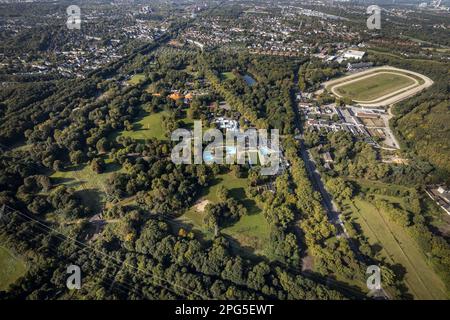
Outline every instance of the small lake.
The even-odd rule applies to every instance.
[[[243,78],[245,81],[249,86],[254,86],[252,85],[256,84],[256,80],[255,80],[249,75],[244,75]]]

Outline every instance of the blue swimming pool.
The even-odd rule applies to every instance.
[[[270,152],[270,150],[266,147],[260,147],[259,150],[260,153],[264,156],[268,155]]]
[[[234,146],[226,146],[225,149],[227,155],[232,155],[237,153],[237,148]]]
[[[203,159],[205,163],[210,163],[214,161],[214,157],[212,153],[208,151],[204,151],[203,154]]]

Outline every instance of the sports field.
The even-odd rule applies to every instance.
[[[328,81],[323,84],[324,88],[331,93],[340,98],[348,98],[362,106],[370,107],[387,106],[412,96],[433,84],[431,79],[421,74],[415,72],[388,66],[378,67],[356,73],[350,74],[344,77]]]
[[[415,79],[401,74],[379,72],[381,73],[375,73],[366,78],[361,79],[357,81],[345,84],[341,86],[335,86],[336,92],[341,96],[350,98],[355,101],[371,101],[383,96],[390,94],[400,89],[405,88],[416,83]]]

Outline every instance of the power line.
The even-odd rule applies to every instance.
[[[36,238],[37,237],[31,234],[29,229],[27,229],[24,233],[20,234],[20,240],[23,241],[28,241],[35,240]],[[56,255],[56,257],[59,253],[58,249],[56,245],[48,244],[45,248],[45,249],[50,251]],[[127,291],[134,291],[135,293],[136,289],[135,286],[130,284],[131,283],[119,283],[119,285],[124,286],[129,290]],[[112,283],[116,280],[112,278],[105,277],[101,279],[109,282]],[[47,232],[47,234],[51,234],[45,229],[39,225],[33,225],[33,227],[37,227],[43,231]],[[61,240],[66,241],[68,240],[58,235],[54,235]],[[27,220],[21,216],[18,217],[22,219],[25,221]],[[87,250],[85,249],[87,248],[82,248],[80,252]],[[121,292],[125,293],[125,291],[124,290],[119,288]],[[70,259],[71,257],[66,255],[66,259]],[[121,271],[119,267],[117,273]],[[118,267],[120,266],[115,266]]]
[[[41,226],[42,226],[43,230],[49,232],[51,231],[60,234],[56,236],[59,237],[63,240],[69,239],[78,246],[87,249],[89,249],[113,261],[119,265],[117,266],[125,266],[130,267],[151,277],[158,280],[163,281],[169,284],[173,287],[178,287],[176,288],[182,289],[203,299],[207,300],[212,298],[203,295],[192,290],[174,283],[164,278],[151,274],[147,271],[143,270],[128,263],[122,260],[119,260],[101,251],[83,243],[76,239],[48,226],[40,221],[29,216],[15,209],[5,205],[8,209],[24,218],[34,222]],[[177,295],[179,294],[167,287],[163,285],[157,285]]]

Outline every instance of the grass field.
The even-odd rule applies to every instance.
[[[106,183],[106,179],[114,173],[121,170],[121,166],[113,162],[109,158],[104,159],[105,163],[105,169],[103,173],[98,174],[93,171],[89,165],[84,165],[68,167],[67,170],[61,171],[56,172],[50,176],[55,184],[61,183],[76,190],[84,188],[96,188],[101,189]]]
[[[119,136],[131,137],[133,139],[143,141],[147,139],[154,138],[160,140],[166,140],[165,131],[163,127],[163,116],[168,114],[164,111],[150,114],[142,110],[139,120],[133,123],[133,129],[129,131],[124,130],[119,133]]]
[[[144,74],[134,74],[127,82],[131,85],[136,85],[145,80],[145,78]]]
[[[122,169],[120,165],[113,163],[107,157],[105,160],[106,167],[104,172],[100,174],[95,173],[89,165],[72,166],[63,171],[56,172],[50,176],[54,184],[62,184],[75,189],[88,207],[95,212],[99,211],[103,202],[105,201],[105,189],[107,182],[107,178],[111,176],[114,172],[118,172]],[[115,140],[117,136],[125,136],[143,142],[147,139],[154,138],[161,140],[166,139],[162,123],[162,117],[168,113],[164,111],[158,113],[150,114],[142,110],[140,119],[133,124],[133,130],[128,131],[124,130],[120,132],[116,132],[109,137],[111,140]],[[188,127],[191,121],[187,119],[183,119]]]
[[[406,270],[405,281],[407,286],[411,294],[417,299],[447,299],[445,285],[427,262],[427,258],[418,247],[414,240],[407,233],[405,229],[389,221],[385,213],[381,212],[372,204],[362,199],[357,198],[352,202],[346,203],[344,214],[348,214],[351,216],[367,238],[370,244],[380,248],[380,254],[387,259],[388,263],[399,264]]]
[[[232,197],[242,202],[248,211],[247,215],[243,217],[233,225],[223,229],[222,233],[228,235],[238,242],[241,247],[257,254],[264,254],[264,249],[269,236],[269,226],[264,217],[262,211],[253,200],[247,198],[245,194],[245,189],[247,182],[247,178],[237,178],[231,174],[224,174],[218,176],[211,186],[205,189],[199,199],[199,201],[207,200],[211,203],[218,203],[217,192],[218,188],[222,185],[229,190]],[[210,236],[203,226],[203,222],[204,214],[196,210],[194,205],[182,216],[178,220],[182,222],[193,226],[194,229],[201,231],[208,236]]]
[[[14,256],[11,251],[1,246],[0,247],[0,291],[4,291],[13,283],[26,273],[27,269],[26,265],[24,261],[18,257]]]
[[[100,174],[95,173],[91,168],[90,165],[83,165],[70,167],[63,171],[58,171],[50,176],[54,184],[62,184],[68,187],[74,188],[82,199],[85,205],[95,212],[99,211],[105,195],[104,191],[107,183],[107,178],[111,176],[115,172],[122,170],[120,165],[113,163],[109,159],[105,159],[106,168],[104,172]]]
[[[118,133],[110,138],[114,139],[118,136],[123,136],[132,138],[141,142],[144,142],[144,140],[153,138],[160,140],[167,140],[167,137],[165,135],[165,130],[163,126],[163,117],[168,115],[168,111],[163,111],[156,113],[151,114],[145,111],[142,111],[137,121],[133,123],[133,129],[129,131],[125,130]],[[189,128],[193,127],[193,120],[183,117],[185,118],[180,119],[185,125],[188,129]]]
[[[265,251],[269,239],[270,231],[270,227],[265,219],[261,210],[258,210],[258,212],[250,215],[243,216],[238,222],[231,226],[222,230],[223,233],[230,236],[238,242],[242,249],[252,252],[259,255],[267,255]]]
[[[395,74],[391,73],[375,73],[374,75],[360,80],[337,87],[335,87],[335,91],[340,95],[351,99],[355,101],[371,101],[394,92],[396,91],[414,84],[414,80],[398,73]]]
[[[231,72],[223,72],[222,74],[221,72],[221,78],[224,80],[232,79],[230,80],[232,80],[236,78],[235,74],[234,74]]]

